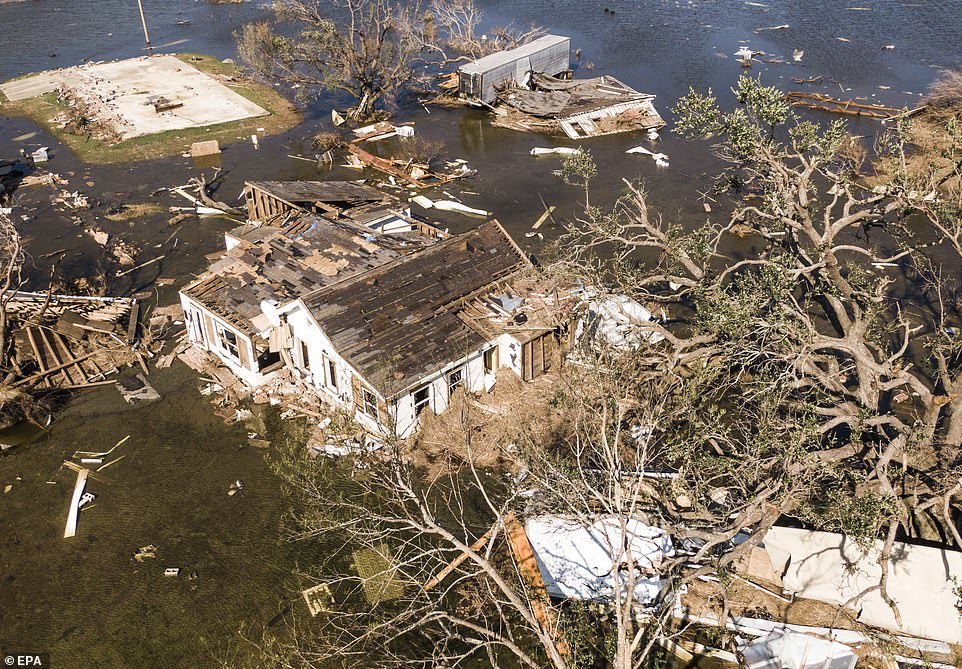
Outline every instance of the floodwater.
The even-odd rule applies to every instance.
[[[240,631],[255,639],[296,596],[297,572],[311,548],[283,542],[283,521],[288,503],[262,452],[247,448],[244,428],[225,425],[198,391],[195,375],[178,363],[149,377],[164,399],[147,405],[130,407],[110,385],[80,394],[38,439],[0,455],[0,488],[12,483],[10,493],[0,494],[0,650],[51,652],[58,667],[207,667],[243,652]],[[713,89],[727,105],[734,80],[744,71],[731,55],[743,44],[789,62],[754,65],[764,82],[797,89],[790,79],[824,76],[819,92],[911,107],[942,68],[962,66],[962,3],[943,0],[900,2],[890,0],[610,1],[485,0],[489,23],[539,24],[572,38],[572,47],[582,49],[577,76],[611,74],[641,90],[656,94],[659,109],[670,122],[672,104],[691,87]],[[18,192],[15,213],[30,254],[27,288],[44,288],[52,270],[65,280],[104,272],[114,294],[141,294],[151,303],[173,303],[177,288],[203,269],[206,254],[218,249],[231,222],[213,218],[171,229],[164,214],[127,222],[109,222],[103,214],[119,203],[185,204],[168,195],[150,196],[157,188],[184,184],[199,168],[182,157],[118,166],[85,166],[28,121],[0,117],[0,159],[46,144],[52,148],[49,167],[91,198],[94,208],[78,217],[66,216],[50,204],[49,191],[38,188]],[[541,228],[545,240],[523,236],[543,210],[541,200],[557,206],[556,219],[575,217],[583,195],[551,174],[561,166],[558,157],[532,158],[530,148],[571,142],[493,128],[483,112],[424,108],[411,99],[398,111],[401,118],[415,121],[417,134],[443,142],[445,157],[466,159],[479,177],[447,188],[469,205],[492,211],[525,248],[537,254],[560,231],[550,223]],[[0,5],[0,80],[43,69],[143,54],[143,35],[134,0],[33,1]],[[656,148],[670,156],[671,168],[658,169],[648,157],[623,154],[644,139],[623,135],[585,141],[600,167],[592,189],[595,202],[609,201],[622,190],[622,178],[644,180],[654,211],[690,226],[705,221],[700,196],[719,169],[706,144],[682,142],[666,131]],[[308,138],[325,127],[332,101],[323,98],[309,106],[305,123],[287,134],[262,140],[257,150],[244,137],[227,146],[220,160],[227,174],[219,198],[231,202],[250,179],[357,178],[357,173],[337,166],[329,170],[288,156],[311,155]],[[151,38],[158,52],[195,51],[236,58],[231,34],[245,22],[265,15],[260,3],[216,4],[193,0],[143,0]],[[95,506],[82,513],[77,538],[61,537],[74,476],[58,467],[75,450],[104,451],[128,434],[131,438],[116,451],[127,456],[87,487],[98,495]],[[141,248],[140,261],[163,255],[165,259],[122,277],[82,228],[95,224]],[[157,557],[138,564],[132,554],[142,545],[157,545]],[[473,220],[452,216],[445,221],[454,232],[468,228]],[[875,121],[852,122],[857,134],[875,132]],[[240,478],[244,493],[228,498],[228,485]],[[180,578],[164,578],[165,567],[181,567]],[[308,616],[295,601],[289,616]],[[800,62],[791,62],[795,49],[805,51]],[[158,277],[174,283],[155,288]],[[375,150],[390,152],[390,141]]]

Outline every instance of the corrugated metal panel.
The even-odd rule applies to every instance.
[[[494,54],[464,65],[459,68],[460,91],[469,97],[478,98],[487,103],[493,103],[497,94],[495,88],[509,81],[520,85],[529,71],[540,72],[552,75],[556,75],[569,69],[570,38],[560,36],[548,35],[518,48]]]

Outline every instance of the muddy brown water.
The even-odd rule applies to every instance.
[[[308,615],[296,600],[297,570],[310,568],[313,547],[284,542],[283,523],[289,503],[261,452],[245,447],[245,430],[213,415],[208,400],[198,394],[196,375],[177,363],[171,369],[151,371],[150,380],[163,397],[159,402],[130,407],[111,386],[80,393],[37,440],[0,455],[0,486],[14,485],[0,500],[0,650],[51,651],[56,667],[208,667],[243,651],[240,629],[255,637],[292,601],[290,616]],[[548,3],[544,0],[485,0],[489,23],[539,24],[572,37],[573,47],[583,49],[577,76],[611,74],[644,91],[656,93],[658,110],[670,121],[672,103],[691,86],[716,90],[723,104],[731,104],[730,88],[742,70],[731,56],[742,43],[788,62],[796,48],[805,52],[800,63],[759,63],[751,70],[768,82],[792,89],[791,77],[824,76],[824,84],[809,90],[911,107],[941,68],[962,65],[962,3],[816,0],[804,3],[664,0]],[[171,229],[164,214],[120,223],[104,218],[119,203],[156,202],[165,207],[187,204],[168,194],[150,197],[157,188],[184,184],[199,168],[182,157],[115,166],[86,166],[29,121],[0,117],[0,159],[44,145],[52,147],[49,168],[68,179],[67,189],[83,191],[95,205],[77,219],[51,204],[48,188],[20,189],[14,213],[30,252],[27,288],[43,288],[52,270],[69,279],[105,271],[114,294],[149,291],[148,302],[171,303],[179,286],[205,268],[204,255],[220,248],[230,221],[208,217]],[[398,114],[416,122],[417,134],[443,142],[446,158],[465,158],[479,177],[445,189],[469,205],[492,211],[527,250],[537,254],[561,231],[550,222],[541,228],[545,240],[524,237],[546,202],[557,206],[556,220],[572,219],[579,211],[582,194],[551,173],[560,167],[559,157],[532,158],[530,148],[577,143],[494,128],[485,114],[474,110],[426,109],[409,99]],[[89,60],[130,57],[144,53],[136,3],[117,0],[38,1],[0,5],[0,79]],[[583,142],[600,166],[592,189],[596,202],[610,201],[623,190],[622,178],[644,180],[654,210],[689,227],[707,219],[700,198],[719,168],[705,143],[687,143],[666,132],[655,148],[670,155],[671,167],[659,170],[648,157],[624,154],[644,139],[625,134]],[[308,138],[327,125],[329,108],[344,101],[323,97],[308,106],[305,124],[281,136],[261,139],[258,150],[244,137],[226,145],[220,161],[227,173],[218,198],[236,200],[246,179],[358,178],[358,173],[338,165],[326,169],[288,156],[312,154]],[[230,34],[245,22],[265,15],[260,3],[213,5],[192,0],[144,1],[146,16],[157,52],[195,51],[236,58]],[[128,456],[87,485],[98,496],[94,506],[82,512],[76,538],[61,538],[74,476],[59,466],[74,450],[106,450],[129,433],[130,438],[116,453]],[[139,262],[163,255],[164,260],[125,276],[83,230],[94,224],[140,248]],[[469,228],[476,221],[450,214],[442,220],[454,233]],[[138,564],[131,556],[142,545],[157,545],[157,557]],[[853,132],[869,135],[879,129],[875,121],[852,121]],[[240,478],[243,494],[227,497],[228,485]],[[734,243],[731,254],[751,254],[747,243]],[[164,578],[165,567],[181,567],[179,578]],[[396,146],[387,140],[374,150],[389,153]],[[787,25],[789,29],[753,32],[759,28]],[[155,288],[158,278],[175,282]]]

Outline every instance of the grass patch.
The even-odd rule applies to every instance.
[[[300,124],[302,116],[292,103],[268,86],[257,83],[242,75],[239,66],[222,62],[214,57],[198,54],[175,54],[177,58],[193,66],[267,111],[270,115],[196,128],[169,131],[137,137],[110,144],[96,138],[68,133],[51,120],[65,110],[54,93],[14,102],[8,101],[0,92],[0,115],[28,118],[42,127],[64,144],[83,162],[99,164],[118,163],[158,158],[185,152],[193,142],[217,139],[223,146],[239,139],[247,139],[250,134],[271,135],[286,131]]]

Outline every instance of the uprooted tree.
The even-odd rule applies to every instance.
[[[877,142],[878,171],[866,175],[866,151],[839,121],[824,127],[796,118],[780,91],[743,76],[736,90],[739,108],[722,112],[712,94],[690,93],[678,103],[676,130],[689,137],[710,139],[718,156],[731,165],[718,184],[736,197],[730,221],[685,230],[650,213],[642,189],[632,184],[613,212],[590,208],[575,238],[581,244],[575,266],[590,271],[598,249],[614,255],[604,275],[632,296],[666,308],[671,320],[651,326],[664,340],[641,354],[639,382],[668,402],[694,403],[686,419],[658,427],[659,462],[677,472],[673,495],[659,498],[662,520],[726,531],[752,530],[751,546],[779,516],[790,515],[865,542],[885,539],[879,558],[885,575],[894,540],[902,534],[962,545],[956,520],[962,483],[962,333],[959,329],[958,232],[962,214],[958,192],[959,162],[958,119],[944,120],[943,127],[956,141],[942,144],[939,161],[909,166],[905,118]],[[750,236],[754,252],[741,258],[732,253],[731,232]],[[883,577],[877,588],[899,618]],[[729,565],[741,551],[721,555],[717,565]]]
[[[241,57],[263,76],[297,86],[307,94],[318,90],[345,93],[358,102],[349,115],[354,120],[368,120],[385,107],[393,105],[398,95],[415,75],[414,65],[432,60],[449,63],[464,55],[475,57],[530,40],[544,32],[536,28],[522,33],[509,28],[494,29],[492,39],[477,34],[483,14],[470,0],[435,0],[426,6],[418,2],[402,3],[385,0],[276,0],[272,5],[275,23],[263,21],[246,24],[236,37]]]

